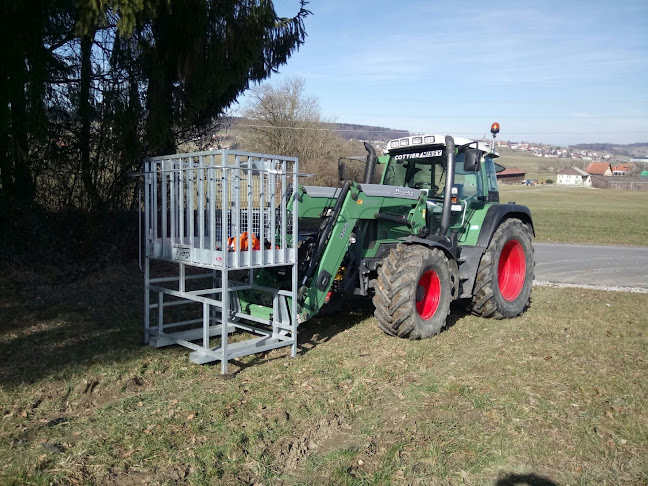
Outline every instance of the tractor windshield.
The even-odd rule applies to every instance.
[[[445,184],[447,158],[444,151],[439,151],[422,152],[426,155],[433,152],[434,156],[420,157],[420,153],[391,155],[387,166],[384,179],[384,184],[398,186],[417,188],[428,192],[428,197],[443,197],[443,191]],[[459,190],[459,198],[468,199],[482,193],[481,178],[474,172],[468,173],[464,172],[464,153],[460,153],[455,158],[455,185]]]
[[[445,169],[447,160],[440,150],[438,151],[430,151],[436,156],[426,157],[420,157],[420,153],[391,155],[384,178],[384,184],[389,185],[400,186],[428,190],[428,193],[433,195],[438,193],[440,188],[444,185],[445,177]]]

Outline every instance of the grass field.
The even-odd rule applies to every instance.
[[[0,484],[353,484],[541,485],[640,484],[648,483],[648,318],[648,295],[545,288],[534,288],[532,306],[520,319],[497,321],[474,318],[456,308],[450,317],[451,327],[435,339],[413,342],[391,338],[378,331],[370,307],[354,302],[337,317],[314,320],[300,329],[299,356],[292,360],[284,350],[240,360],[230,365],[231,379],[221,379],[218,366],[191,365],[183,348],[155,349],[141,346],[142,279],[136,264],[110,267],[99,274],[68,284],[29,274],[6,274],[0,285]]]
[[[555,183],[557,178],[557,173],[566,168],[575,165],[580,168],[583,168],[584,163],[578,160],[572,159],[535,157],[532,153],[527,152],[515,151],[505,148],[498,148],[497,150],[500,156],[496,161],[503,166],[509,168],[516,168],[526,170],[526,178],[534,180],[537,179],[552,179]]]
[[[505,202],[514,201],[528,206],[531,210],[534,221],[537,240],[542,241],[639,246],[648,246],[648,192],[610,190],[550,185],[533,186],[511,185],[500,186],[500,201]]]

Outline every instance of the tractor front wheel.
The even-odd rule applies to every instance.
[[[469,305],[471,312],[476,315],[499,319],[515,317],[523,313],[529,304],[534,274],[534,254],[530,229],[527,225],[518,219],[508,219],[501,224],[495,232],[489,245],[481,260],[475,281],[475,285],[472,299]]]
[[[449,311],[453,288],[449,263],[442,250],[413,245],[399,245],[396,249],[392,250],[379,269],[373,300],[375,307],[375,316],[381,329],[388,334],[411,339],[424,339],[438,334],[445,325]]]

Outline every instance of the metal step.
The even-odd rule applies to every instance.
[[[294,339],[281,336],[265,336],[254,338],[239,342],[227,344],[227,360],[256,353],[263,352],[282,347],[290,346],[294,343]],[[222,346],[208,350],[201,349],[195,351],[190,354],[190,359],[193,363],[200,364],[222,360]]]
[[[176,344],[181,344],[177,341],[195,341],[203,338],[203,327],[194,329],[172,333],[157,333],[157,327],[153,327],[149,329],[150,335],[150,339],[149,344],[154,347],[158,348]],[[222,325],[217,325],[209,326],[209,337],[220,337],[222,332]],[[233,334],[236,330],[236,328],[230,325],[228,328],[228,334]]]

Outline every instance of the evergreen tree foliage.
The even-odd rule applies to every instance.
[[[245,89],[273,74],[305,40],[304,19],[310,14],[303,0],[294,18],[279,18],[269,0],[1,0],[0,15],[3,24],[0,33],[0,201],[5,207],[39,205],[48,210],[77,208],[84,210],[123,210],[134,204],[133,182],[126,174],[139,167],[141,156],[174,153],[177,142],[214,123]]]

